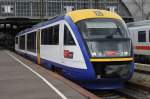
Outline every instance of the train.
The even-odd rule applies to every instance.
[[[130,32],[131,37],[133,42],[131,43],[133,43],[134,51],[135,62],[142,63],[150,64],[150,20],[143,20],[145,21],[140,21],[128,23],[127,25]]]
[[[31,59],[49,69],[55,68],[60,71],[63,76],[71,80],[85,88],[90,89],[101,89],[99,90],[117,89],[123,87],[125,82],[131,78],[134,71],[133,49],[131,39],[126,25],[122,18],[116,13],[104,10],[96,9],[80,9],[82,10],[77,10],[69,12],[63,15],[57,16],[46,21],[33,26],[18,33],[15,38],[15,51],[20,54]]]

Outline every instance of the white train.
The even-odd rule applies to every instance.
[[[150,63],[150,20],[146,20],[142,21],[129,23],[127,24],[130,32],[130,36],[131,35],[134,48],[135,61],[140,62],[146,63]]]
[[[123,86],[124,82],[130,79],[133,73],[134,69],[133,56],[131,44],[131,39],[125,23],[121,17],[115,13],[103,10],[91,9],[84,10],[79,10],[70,12],[65,15],[56,17],[51,19],[47,21],[36,25],[31,28],[22,31],[16,35],[16,41],[15,48],[16,52],[24,55],[32,59],[38,63],[43,65],[50,69],[54,67],[58,69],[67,77],[75,81],[84,87],[92,89],[114,89],[119,88]]]

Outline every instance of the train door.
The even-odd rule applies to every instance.
[[[37,36],[37,63],[40,64],[40,47],[41,35],[41,30],[37,30],[36,32]]]

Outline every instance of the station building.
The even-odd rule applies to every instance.
[[[95,8],[108,10],[119,13],[122,17],[127,18],[131,18],[131,15],[129,11],[121,0],[0,0],[0,19],[14,18],[18,18],[35,19],[48,19],[54,16],[58,15],[63,14],[69,11],[74,10],[82,9]]]

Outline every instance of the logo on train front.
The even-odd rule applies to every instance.
[[[98,10],[97,10],[93,12],[97,15],[95,16],[102,16],[103,14]]]

